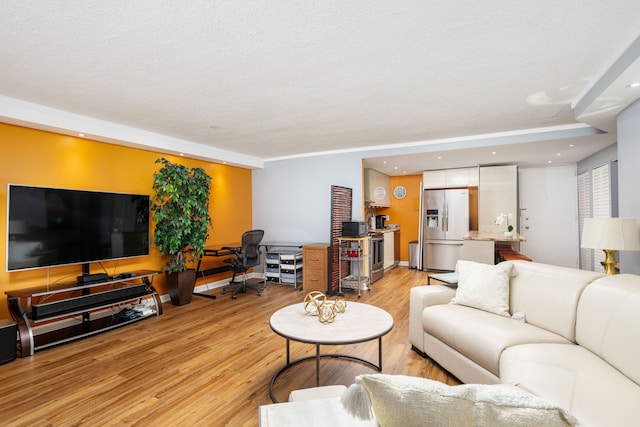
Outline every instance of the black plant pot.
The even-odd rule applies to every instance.
[[[196,279],[196,271],[193,269],[189,269],[182,272],[176,272],[172,273],[166,272],[165,274],[167,286],[172,304],[178,306],[189,304],[193,295]]]

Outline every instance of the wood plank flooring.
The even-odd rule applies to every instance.
[[[0,425],[11,426],[257,426],[257,406],[271,403],[268,384],[275,371],[285,363],[285,340],[270,330],[269,315],[283,306],[303,301],[306,292],[296,292],[289,287],[271,283],[260,297],[250,291],[234,300],[215,289],[216,300],[194,296],[191,304],[179,308],[165,302],[163,315],[71,343],[38,352],[34,355],[0,366]],[[383,373],[423,376],[454,385],[459,382],[437,365],[412,351],[408,339],[409,291],[411,287],[426,284],[427,273],[396,266],[359,299],[354,292],[348,292],[344,299],[376,305],[388,311],[394,318],[394,328],[383,340]],[[286,402],[290,390],[315,386],[315,361],[298,364],[280,376],[275,385],[276,397]],[[324,358],[321,362],[321,384],[351,384],[356,374],[377,372],[363,364]],[[341,347],[322,347],[323,352],[339,352],[377,361],[377,340],[366,343]],[[314,354],[315,346],[291,343],[292,359]]]

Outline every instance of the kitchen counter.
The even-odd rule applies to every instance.
[[[462,238],[465,240],[484,241],[517,242],[523,242],[527,240],[518,233],[514,232],[514,235],[511,237],[506,237],[503,232],[470,231],[470,232]]]
[[[400,226],[398,225],[392,225],[390,226],[385,226],[385,228],[381,229],[369,229],[370,232],[383,233],[393,232],[400,231]]]
[[[511,237],[505,237],[504,232],[498,231],[492,232],[485,232],[472,231],[464,236],[463,247],[463,259],[488,264],[493,264],[501,259],[498,252],[498,248],[507,249],[511,249],[512,244],[525,241],[527,239],[516,233]]]

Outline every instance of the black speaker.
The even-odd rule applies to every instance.
[[[0,319],[0,364],[4,364],[13,361],[16,357],[17,331],[17,326],[14,321],[5,319]]]

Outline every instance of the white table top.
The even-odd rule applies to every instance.
[[[317,316],[307,314],[304,309],[304,303],[294,304],[283,308],[277,311],[271,316],[270,325],[275,333],[289,339],[300,342],[316,344],[331,345],[348,344],[369,341],[383,336],[393,328],[394,322],[392,316],[384,310],[372,305],[354,302],[346,302],[346,309],[344,313],[338,313],[332,323],[321,323]]]

